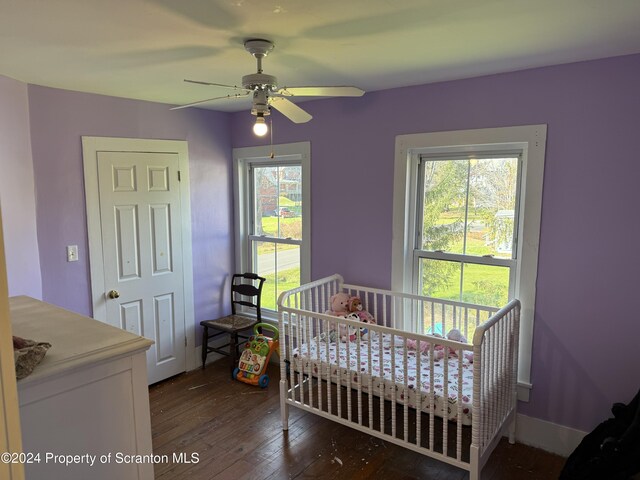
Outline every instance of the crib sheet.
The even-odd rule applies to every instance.
[[[297,371],[326,379],[329,368],[333,384],[338,382],[338,373],[340,373],[340,383],[344,386],[348,386],[350,381],[352,388],[357,388],[359,382],[363,392],[369,393],[370,383],[374,395],[381,396],[382,391],[386,400],[392,400],[394,388],[396,402],[403,404],[407,398],[410,407],[417,408],[418,389],[417,370],[417,357],[420,356],[420,384],[421,410],[428,413],[430,406],[430,390],[433,385],[435,415],[450,420],[457,421],[459,404],[461,401],[462,411],[461,419],[463,425],[471,425],[472,411],[473,365],[466,360],[462,359],[462,392],[458,392],[459,358],[452,352],[448,359],[448,378],[445,378],[445,359],[434,361],[433,380],[429,371],[430,362],[428,353],[419,353],[411,349],[407,349],[407,389],[405,387],[404,348],[401,337],[394,336],[395,346],[391,347],[392,335],[386,334],[382,335],[382,359],[380,355],[380,335],[370,333],[361,338],[359,353],[356,342],[347,343],[329,340],[326,335],[317,336],[293,350],[291,367]],[[369,351],[371,355],[372,377],[368,374]],[[392,375],[392,370],[395,365],[395,386]],[[447,386],[447,398],[445,398],[445,381]]]

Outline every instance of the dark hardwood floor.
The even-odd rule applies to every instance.
[[[199,370],[180,375],[150,387],[151,418],[154,454],[168,456],[155,465],[155,478],[164,480],[185,479],[193,480],[212,479],[293,479],[314,478],[357,479],[361,478],[459,480],[468,479],[468,473],[456,468],[295,408],[290,409],[289,431],[283,432],[281,428],[279,402],[279,369],[270,366],[271,384],[264,390],[229,379],[228,359],[224,358]],[[503,438],[482,472],[482,480],[556,480],[564,463],[564,458],[518,444],[511,445]],[[174,460],[174,455],[184,454],[181,460],[198,458],[197,464]]]

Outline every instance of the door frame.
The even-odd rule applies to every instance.
[[[82,136],[83,159],[88,241],[93,318],[106,322],[106,288],[104,280],[103,246],[101,229],[97,156],[98,152],[172,153],[178,155],[178,169],[180,173],[180,191],[184,304],[184,317],[186,341],[186,371],[196,369],[195,326],[192,251],[189,162],[187,140],[165,140]]]
[[[18,395],[12,345],[12,329],[10,317],[8,290],[8,283],[4,247],[2,216],[0,210],[0,452],[22,453],[22,439]],[[0,476],[9,480],[25,480],[23,463],[0,462]]]

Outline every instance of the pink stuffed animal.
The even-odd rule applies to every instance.
[[[467,343],[466,337],[462,334],[460,330],[456,329],[451,329],[447,335],[447,339],[463,343]],[[469,363],[473,363],[473,352],[471,351],[463,350],[463,358],[467,360]],[[456,350],[451,350],[450,355],[457,356]]]
[[[433,357],[435,361],[438,361],[445,357],[444,349],[444,345],[435,344],[433,351]],[[428,341],[420,341],[420,350],[422,354],[429,354],[431,345]],[[407,339],[407,348],[415,350],[417,349],[417,341],[412,339]],[[436,333],[437,334],[430,335],[436,338],[443,338],[442,336]]]
[[[411,339],[407,339],[406,343],[408,349],[417,350],[417,340]],[[425,341],[421,341],[420,344],[420,349],[421,353],[427,353],[429,349],[430,345],[429,343]]]
[[[453,329],[449,331],[447,335],[447,339],[460,342],[463,343],[467,343],[467,339],[466,338],[461,332],[459,329]]]
[[[360,311],[353,312],[358,318],[362,323],[376,324],[376,322],[373,316],[368,312],[364,310],[360,310]]]

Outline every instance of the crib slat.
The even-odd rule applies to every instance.
[[[443,421],[443,455],[447,456],[448,444],[448,416],[449,394],[448,384],[449,374],[449,355],[450,351],[449,347],[445,345],[444,348],[444,369],[443,392],[443,409],[442,413]]]
[[[384,334],[380,334],[379,343],[379,358],[381,362],[379,366],[380,370],[380,392],[379,390],[380,400],[379,404],[380,406],[380,417],[379,415],[380,423],[379,427],[381,433],[385,433],[385,421],[384,408],[386,395],[385,390],[386,390],[385,375],[382,362],[383,356],[383,352]]]
[[[421,372],[422,355],[421,340],[417,340],[416,345],[416,384],[413,386],[416,394],[416,445],[420,447],[421,446],[422,404],[422,370]]]
[[[373,376],[372,353],[372,337],[373,333],[370,329],[368,334],[367,349],[367,357],[368,389],[368,400],[369,422],[369,428],[374,429],[373,416],[374,413],[373,408],[373,398],[374,394],[373,387]]]
[[[466,306],[464,309],[464,336],[467,338],[469,338],[468,324],[468,309]]]
[[[409,402],[408,379],[408,358],[407,339],[405,336],[403,339],[403,365],[404,387],[404,439],[407,443],[409,439],[409,430],[408,426],[409,420],[408,416],[409,414]]]
[[[355,373],[354,371],[353,375],[353,379],[357,382],[357,395],[358,421],[359,425],[363,425],[362,418],[363,414],[362,405],[362,379],[360,366],[361,350],[361,330],[357,328],[356,335],[356,356],[357,360]]]
[[[327,321],[326,328],[326,335],[327,335],[325,343],[326,362],[327,370],[327,376],[326,380],[327,384],[327,410],[329,414],[333,413],[332,406],[332,388],[331,367],[332,369],[330,358],[330,344],[331,324]],[[339,364],[339,357],[338,362]]]
[[[397,383],[396,379],[395,356],[395,334],[391,334],[391,343],[390,347],[391,357],[391,386],[392,390],[391,395],[392,396],[391,400],[392,428],[392,435],[395,439],[397,430],[396,427],[396,409],[395,407],[397,403],[396,399]],[[394,315],[395,313],[395,307],[394,309]]]
[[[458,328],[457,319],[457,308],[458,307],[454,306],[452,308],[452,328]],[[444,332],[443,330],[443,335],[446,334],[445,330]]]
[[[299,400],[301,404],[305,404],[304,399],[305,398],[304,391],[304,360],[305,359],[301,358],[301,363],[300,368],[298,374],[298,380]],[[303,323],[302,315],[298,314],[296,316],[296,333],[299,347],[301,348],[304,343],[304,332],[301,328],[301,320]],[[296,309],[300,308],[298,302],[299,302],[298,295],[294,296],[294,304]]]
[[[491,412],[490,427],[489,434],[495,430],[497,423],[497,415],[499,396],[499,391],[498,394],[490,396],[491,406]],[[491,367],[490,372],[492,389],[496,389],[497,380],[496,377],[497,367],[498,369],[497,360],[497,351],[495,348],[490,348],[491,356]],[[489,336],[491,347],[495,346],[496,329],[492,329]]]
[[[435,326],[435,302],[431,302],[431,332],[432,334],[436,333]]]
[[[435,351],[433,342],[431,343],[429,349],[429,386],[430,384],[429,391],[429,450],[433,452],[434,450],[435,422],[435,407],[434,374],[434,357]]]
[[[352,419],[352,407],[351,380],[352,376],[351,365],[351,352],[351,344],[349,331],[349,327],[350,326],[346,325],[346,333],[347,337],[346,346],[346,363],[347,385],[347,390],[346,394],[347,398],[347,417],[350,422]]]
[[[291,362],[289,366],[290,388],[290,397],[292,401],[295,401],[295,387],[296,383],[295,380],[296,370],[296,366]],[[288,317],[289,343],[289,351],[290,353],[294,351],[294,342],[293,314],[289,314]],[[302,360],[300,352],[298,354],[300,363]]]
[[[340,357],[341,357],[340,352],[342,346],[340,342],[340,336],[339,334],[340,330],[339,321],[337,321],[335,325],[337,338],[336,342],[336,346],[337,378],[336,388],[337,396],[337,403],[338,417],[342,418],[342,387],[342,369]]]
[[[315,328],[314,332],[316,344],[316,364],[318,365],[317,380],[317,387],[318,409],[322,411],[323,409],[322,380],[322,366],[321,355],[320,336],[324,330],[323,325],[324,320],[320,319],[316,317]],[[317,311],[318,301],[318,294],[319,296],[318,288],[314,288],[313,295],[314,295],[313,302],[313,311]]]
[[[386,326],[390,326],[389,325],[387,317],[387,302],[388,302],[386,293],[383,296],[383,320],[382,324]]]
[[[379,318],[378,305],[377,300],[379,295],[374,293],[373,299],[374,301],[373,312],[369,312],[375,317],[373,318]]]
[[[308,371],[307,378],[308,386],[309,402],[309,406],[313,408],[314,407],[313,394],[313,357],[309,354]],[[312,322],[313,317],[305,316],[305,321],[304,323],[306,331],[306,341],[309,351],[311,351],[312,344],[311,340]]]
[[[458,370],[457,393],[458,408],[457,417],[456,449],[456,458],[460,461],[462,458],[462,427],[463,405],[463,392],[462,388],[463,382],[462,383],[463,373],[463,359],[464,351],[461,349],[458,350]]]

